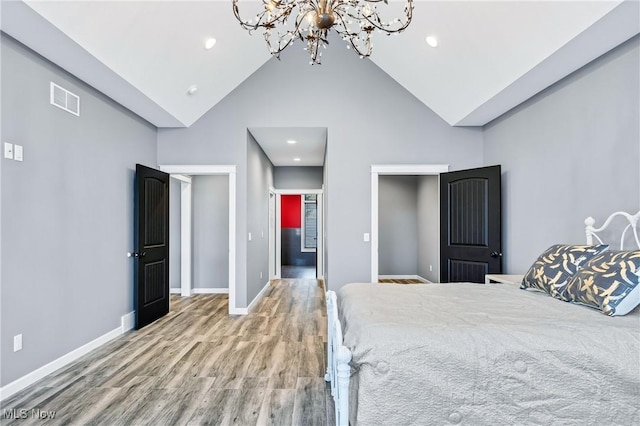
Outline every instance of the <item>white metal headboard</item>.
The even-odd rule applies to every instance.
[[[622,232],[620,243],[620,250],[624,250],[624,242],[626,233],[630,227],[638,249],[640,249],[640,239],[638,233],[638,223],[640,220],[640,211],[634,215],[624,212],[616,212],[610,215],[601,227],[597,228],[594,227],[596,221],[591,217],[585,218],[585,227],[587,244],[592,245],[595,237],[602,245],[603,242],[597,233],[607,228],[615,217],[620,216],[624,217],[629,222]]]

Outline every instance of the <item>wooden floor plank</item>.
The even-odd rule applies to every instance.
[[[170,314],[141,330],[129,332],[103,346],[2,402],[2,410],[38,409],[55,412],[55,418],[45,421],[39,419],[15,420],[0,418],[0,425],[54,424],[111,425],[184,425],[191,424],[234,425],[318,425],[332,419],[333,406],[323,379],[325,367],[326,320],[323,283],[313,279],[285,279],[273,281],[261,300],[248,316],[228,316],[228,296],[224,294],[196,295],[186,298],[172,294]]]

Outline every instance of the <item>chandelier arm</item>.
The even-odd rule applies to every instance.
[[[282,12],[272,18],[267,18],[266,22],[261,23],[264,17],[267,13],[267,9],[263,11],[258,14],[257,22],[255,24],[251,24],[247,21],[243,20],[240,15],[239,9],[237,4],[239,0],[233,0],[233,8],[234,14],[237,19],[242,27],[250,31],[258,29],[260,27],[271,29],[275,23],[282,21],[282,22],[286,21],[286,18],[290,15],[292,10],[298,5],[294,4],[290,4],[283,9],[282,10],[278,4],[276,9]]]
[[[278,43],[277,48],[273,48],[270,39],[270,29],[266,29],[264,35],[266,41],[269,48],[270,53],[275,56],[279,59],[280,53],[294,41],[297,37],[304,41],[304,38],[300,29],[301,28],[303,19],[296,19],[296,23],[294,29],[284,34],[278,36]],[[289,40],[283,43],[287,35],[289,36]]]
[[[348,30],[348,27],[342,15],[338,13],[338,19],[343,29],[343,31],[336,29],[336,32],[340,35],[342,35],[344,40],[346,38],[354,50],[359,56],[364,57],[369,57],[371,54],[371,47],[369,39],[368,41],[367,52],[362,52],[359,46],[354,42],[354,38],[357,38],[357,33],[353,33]],[[369,34],[368,39],[371,38]]]
[[[413,0],[407,0],[407,4],[404,11],[406,16],[406,21],[404,22],[399,19],[395,21],[401,24],[399,28],[389,28],[384,26],[377,11],[376,12],[372,12],[370,16],[364,15],[361,11],[356,8],[357,13],[353,14],[347,10],[343,12],[348,16],[359,21],[365,21],[367,22],[377,29],[389,33],[398,33],[404,31],[412,21],[413,4]],[[383,0],[377,0],[376,2],[385,1]],[[370,2],[372,0],[364,0]],[[372,16],[376,19],[371,19]]]

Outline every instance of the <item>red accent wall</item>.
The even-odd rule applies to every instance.
[[[301,195],[281,195],[281,228],[301,228]]]

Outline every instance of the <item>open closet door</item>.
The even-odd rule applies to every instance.
[[[501,229],[501,169],[498,165],[488,167],[444,173],[440,174],[441,244],[441,282],[472,282],[483,283],[485,274],[502,272]]]
[[[165,315],[169,312],[169,175],[163,172],[137,164],[136,169],[135,232],[135,251],[132,255],[135,259],[135,282],[134,299],[136,323],[136,329],[140,329]]]

